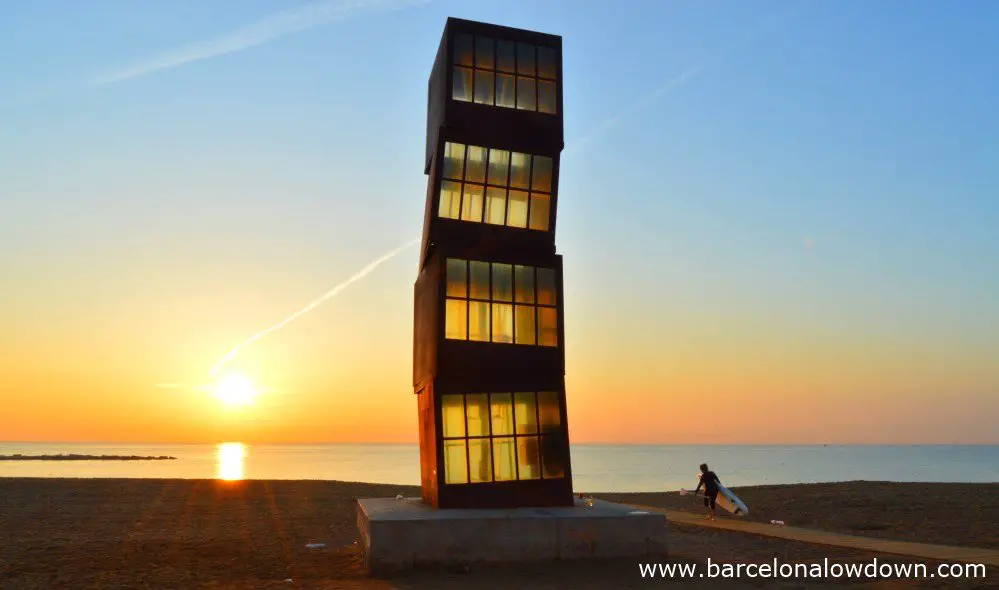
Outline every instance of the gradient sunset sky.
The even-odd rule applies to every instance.
[[[426,178],[423,173],[427,79],[448,15],[563,35],[565,124],[557,244],[564,257],[568,409],[573,442],[678,443],[999,443],[999,20],[999,3],[884,0],[601,2],[212,1],[134,2],[9,2],[0,9],[0,440],[241,442],[416,441],[416,402],[411,388],[413,301],[418,249],[410,247],[325,303],[248,347],[229,365],[265,390],[251,407],[226,407],[207,388],[211,368],[230,348],[289,315],[422,230]]]

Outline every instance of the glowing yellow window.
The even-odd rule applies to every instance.
[[[488,482],[493,481],[490,441],[487,437],[482,439],[468,439],[469,465],[470,479],[471,483]]]
[[[549,346],[553,347],[558,346],[558,337],[557,314],[556,308],[541,307],[537,308],[538,314],[537,318],[538,330],[538,344],[542,346]]]
[[[449,394],[441,396],[441,409],[443,429],[443,434],[445,438],[461,438],[465,436],[465,427],[466,423],[464,406],[463,395],[459,394]]]
[[[465,145],[446,141],[445,145],[443,165],[443,177],[460,181],[462,178],[464,167],[464,159]]]
[[[446,292],[447,296],[463,298],[467,296],[467,264],[465,260],[448,258],[446,264],[446,277],[447,283]]]
[[[508,177],[508,172],[510,161],[510,151],[491,149],[489,155],[488,178],[489,185],[506,186]]]
[[[492,105],[494,100],[493,85],[493,73],[489,71],[475,70],[475,78],[474,103]]]
[[[538,393],[538,406],[540,421],[540,430],[542,434],[557,432],[561,423],[560,412],[558,397],[558,393],[553,391],[544,391]]]
[[[439,215],[441,218],[458,219],[460,215],[461,189],[462,184],[458,182],[448,181],[442,181],[440,193]]]
[[[458,299],[447,299],[446,302],[445,334],[447,339],[467,340],[467,301]]]
[[[528,227],[533,230],[547,231],[549,227],[550,195],[542,193],[531,193],[530,216]]]
[[[507,225],[511,227],[522,228],[526,228],[528,220],[528,193],[524,191],[514,190],[510,190],[508,201]]]
[[[512,395],[508,393],[495,393],[490,395],[491,426],[493,435],[514,435],[513,415]]]
[[[516,480],[516,463],[514,441],[513,437],[507,438],[496,438],[492,439],[493,447],[494,467],[495,481],[511,481]]]
[[[455,67],[453,74],[453,91],[452,95],[453,99],[460,101],[469,102],[472,100],[472,86],[473,72],[471,69],[460,67]]]
[[[490,186],[487,189],[485,215],[485,222],[497,225],[504,225],[506,217],[506,189]]]
[[[467,433],[469,437],[478,436],[488,436],[490,433],[490,416],[488,398],[487,394],[470,394],[466,396],[467,426]]]
[[[518,480],[541,479],[541,463],[539,449],[538,437],[534,436],[517,437]]]
[[[536,344],[535,319],[535,307],[530,305],[517,305],[515,308],[515,344],[532,345]]]
[[[483,213],[484,187],[480,185],[470,184],[464,185],[464,194],[462,202],[461,219],[465,221],[481,222]]]
[[[445,464],[445,482],[448,484],[463,484],[468,483],[467,470],[465,440],[444,440]]]
[[[527,154],[512,151],[511,156],[510,179],[509,186],[513,188],[528,190],[530,185],[530,172],[531,156]]]
[[[508,108],[515,108],[516,104],[515,99],[515,76],[506,74],[497,74],[496,78],[495,89],[496,90],[495,101],[496,106]]]
[[[537,416],[537,411],[534,392],[519,392],[514,394],[515,431],[517,435],[530,434],[536,434],[538,431]]]
[[[469,335],[468,339],[474,341],[483,341],[488,342],[490,338],[489,320],[490,306],[488,302],[474,300],[469,302]]]
[[[492,303],[492,342],[511,343],[514,341],[513,334],[513,306],[510,304]]]

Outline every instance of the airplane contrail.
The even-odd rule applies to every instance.
[[[309,312],[321,304],[337,295],[350,285],[368,275],[380,265],[395,257],[410,247],[419,243],[421,238],[415,238],[384,254],[368,264],[359,271],[294,313],[275,324],[255,334],[233,348],[222,357],[211,370],[210,376],[215,377],[219,371],[244,349],[268,334],[280,329],[297,318]]]
[[[428,2],[430,0],[318,0],[299,7],[278,12],[215,38],[181,48],[119,70],[106,73],[91,81],[94,86],[102,86],[146,75],[163,70],[248,49],[288,35],[336,22],[342,22],[363,14],[389,12]]]

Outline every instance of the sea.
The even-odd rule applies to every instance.
[[[726,485],[735,486],[868,480],[906,482],[999,482],[999,445],[953,446],[883,446],[837,445],[787,446],[760,445],[616,445],[582,444],[571,447],[573,486],[575,492],[647,492],[679,490],[696,486],[699,463],[707,462]],[[330,480],[416,485],[420,483],[418,445],[361,444],[263,445],[233,442],[216,444],[170,444],[0,443],[0,455],[51,455],[55,454],[177,456],[177,460],[153,461],[0,461],[0,477],[143,478]]]

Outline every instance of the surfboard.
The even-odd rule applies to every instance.
[[[719,493],[715,503],[725,510],[736,516],[743,516],[748,515],[749,510],[745,503],[734,493],[719,482],[718,483]]]

